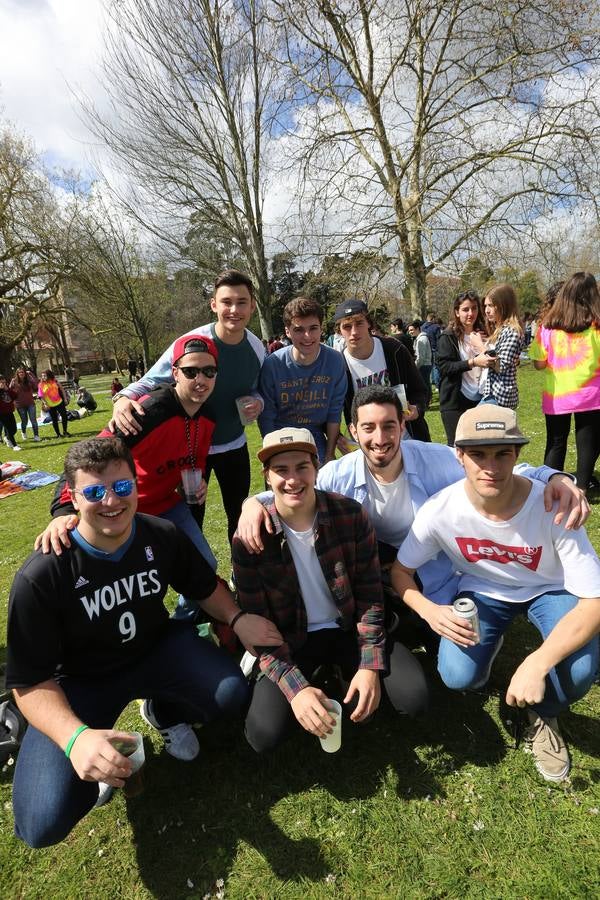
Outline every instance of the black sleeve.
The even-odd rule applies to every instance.
[[[199,602],[209,597],[217,587],[218,581],[216,574],[186,534],[171,523],[165,523],[173,526],[172,543],[170,585],[179,593],[195,602]]]
[[[56,486],[50,507],[50,511],[51,517],[56,517],[74,514],[77,512],[73,505],[70,491],[66,481],[66,478],[63,472]]]
[[[439,339],[437,354],[437,363],[441,376],[453,378],[460,376],[470,368],[467,361],[460,358],[455,344],[450,335],[443,332]]]
[[[16,575],[10,592],[8,613],[6,686],[10,689],[16,687],[30,687],[52,678],[56,672],[61,656],[60,621],[53,602],[58,589],[55,579],[51,577],[51,568],[57,561],[47,557],[25,565]]]
[[[392,351],[391,365],[388,365],[388,372],[392,385],[399,383],[406,385],[406,393],[409,404],[416,405],[422,417],[427,403],[427,391],[414,359],[404,345],[398,341],[388,344],[386,339],[384,350]]]

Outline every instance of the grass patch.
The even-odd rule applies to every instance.
[[[0,772],[0,896],[8,898],[170,898],[216,896],[223,878],[226,898],[589,898],[597,896],[600,879],[600,689],[598,685],[562,719],[573,757],[572,782],[561,786],[548,785],[536,775],[530,757],[514,749],[499,716],[499,699],[518,660],[537,644],[537,632],[524,622],[513,625],[487,691],[465,695],[444,690],[428,660],[424,660],[434,689],[430,716],[418,722],[398,718],[385,704],[368,726],[345,726],[342,752],[332,756],[322,753],[315,739],[301,732],[271,757],[259,758],[247,747],[238,724],[224,723],[200,731],[202,754],[194,764],[179,763],[161,752],[161,743],[129,706],[120,722],[146,734],[146,793],[130,802],[119,795],[106,807],[87,816],[61,846],[32,852],[13,837],[11,803],[12,766]],[[48,517],[52,485],[0,501],[0,520],[0,657],[3,661],[8,592],[14,575]],[[68,426],[74,438],[24,443],[20,457],[33,467],[60,472],[65,451],[74,440],[95,434],[108,419],[110,376],[83,379],[100,402],[95,415]],[[533,464],[541,464],[545,440],[544,422],[540,409],[541,377],[525,364],[520,371],[521,425],[531,439],[522,457]],[[206,534],[219,559],[221,575],[229,576],[229,557],[224,516],[216,482],[209,489]],[[595,547],[600,550],[600,524],[596,505],[587,528]],[[443,440],[443,429],[434,403],[428,419],[434,439]],[[260,442],[255,427],[248,430],[253,457]],[[263,486],[257,461],[253,465],[253,490]],[[566,468],[575,469],[574,451],[570,450]],[[0,447],[0,460],[11,458],[9,449]]]

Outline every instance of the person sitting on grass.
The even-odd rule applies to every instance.
[[[200,638],[192,624],[171,620],[162,601],[169,586],[185,593],[216,619],[229,623],[245,646],[279,644],[281,637],[272,622],[241,613],[229,592],[184,533],[168,521],[137,513],[137,488],[134,462],[128,449],[119,438],[93,438],[71,446],[65,460],[65,472],[81,519],[71,534],[71,546],[59,556],[34,552],[15,575],[9,599],[6,684],[30,724],[18,755],[12,790],[16,835],[35,849],[61,842],[96,803],[100,805],[131,774],[131,764],[111,743],[128,735],[113,726],[129,702],[143,696],[142,717],[162,733],[172,755],[182,760],[193,760],[199,752],[197,737],[188,723],[208,722],[220,716],[237,716],[247,703],[248,686],[238,666],[225,651]]]
[[[392,567],[392,582],[397,592],[441,637],[437,667],[446,686],[456,690],[476,689],[485,685],[509,624],[519,614],[526,615],[541,633],[544,642],[515,669],[506,693],[506,703],[526,710],[529,726],[525,735],[540,773],[546,780],[560,782],[570,774],[570,756],[557,724],[557,716],[588,692],[597,674],[599,659],[600,603],[600,562],[584,530],[568,531],[545,511],[541,485],[516,475],[513,470],[523,444],[528,443],[518,426],[514,411],[508,408],[485,404],[464,412],[457,425],[455,444],[466,478],[433,496],[419,511]],[[472,598],[478,611],[481,632],[479,641],[469,621],[456,616],[452,605],[437,606],[418,589],[413,576],[416,569],[443,551],[461,574],[457,596]]]
[[[406,651],[400,656],[397,644],[387,656],[383,616],[383,600],[375,534],[364,510],[352,499],[314,489],[318,470],[318,451],[312,434],[308,429],[288,427],[266,434],[258,457],[275,498],[271,510],[275,523],[275,533],[263,533],[263,552],[250,554],[236,534],[233,543],[233,563],[240,608],[270,618],[283,636],[284,644],[262,647],[256,666],[265,675],[256,681],[246,721],[246,739],[257,753],[275,748],[286,735],[294,718],[310,733],[322,737],[331,732],[334,721],[328,711],[325,693],[311,683],[317,669],[324,664],[339,665],[344,681],[344,700],[353,722],[365,722],[380,705],[380,678],[394,707],[403,712],[402,701],[412,677],[423,678],[418,662]]]

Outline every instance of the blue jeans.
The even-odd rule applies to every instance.
[[[31,423],[32,429],[35,436],[38,436],[39,433],[36,414],[36,408],[35,403],[27,407],[17,407],[17,408],[21,422],[21,430],[24,438],[26,435],[26,430],[28,419]]]
[[[216,558],[212,552],[200,527],[194,518],[189,507],[184,501],[169,510],[161,514],[161,517],[170,520],[188,536],[212,568],[216,572],[218,565]],[[178,603],[173,614],[173,618],[190,621],[194,619],[198,610],[197,604],[179,594]]]
[[[188,505],[183,501],[178,503],[170,509],[160,514],[160,517],[169,520],[184,532],[190,539],[210,566],[216,572],[218,565],[217,561],[200,527],[194,518],[192,513]]]
[[[465,593],[477,603],[481,633],[481,642],[473,647],[462,648],[446,638],[441,638],[438,659],[438,670],[445,684],[454,690],[466,690],[481,683],[498,640],[518,614],[526,615],[545,640],[560,620],[578,604],[578,598],[566,592],[558,591],[544,594],[525,602],[509,603],[477,593]],[[595,679],[599,663],[599,639],[597,635],[589,642],[556,665],[547,675],[544,699],[533,707],[543,718],[554,717],[588,692]]]
[[[74,712],[91,728],[111,728],[127,704],[136,698],[151,698],[157,720],[164,728],[180,722],[208,722],[220,716],[241,714],[247,703],[249,690],[248,683],[233,658],[210,642],[199,638],[195,629],[188,624],[169,621],[164,636],[144,658],[108,677],[82,679],[66,677],[59,682]],[[98,783],[81,780],[59,746],[31,725],[27,730],[17,758],[13,786],[13,804],[16,835],[35,849],[59,843],[93,807],[98,797]]]

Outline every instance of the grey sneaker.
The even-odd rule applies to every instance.
[[[151,700],[144,700],[140,708],[140,715],[148,724],[160,732],[163,737],[166,751],[175,758],[184,761],[191,761],[197,757],[200,749],[198,740],[191,726],[185,722],[166,728],[161,727],[155,717]]]
[[[98,809],[110,802],[114,795],[116,789],[104,782],[99,782],[99,794],[96,802],[94,805],[93,809]]]
[[[568,750],[560,732],[556,718],[543,719],[532,708],[527,708],[526,712],[530,723],[524,734],[524,739],[534,757],[537,770],[548,781],[559,782],[567,779],[570,769],[570,758]]]

